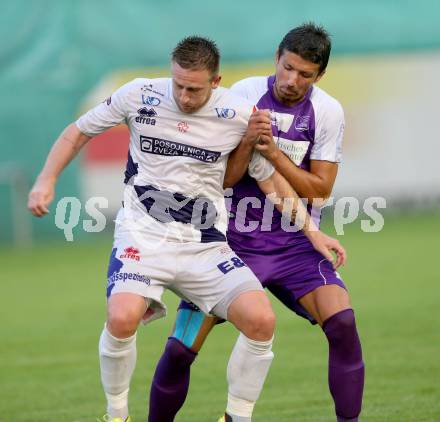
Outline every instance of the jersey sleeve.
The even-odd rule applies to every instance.
[[[253,178],[258,182],[266,180],[273,174],[275,170],[272,164],[262,155],[258,151],[254,151],[251,160],[249,164],[248,171],[249,175]]]
[[[233,84],[230,89],[233,93],[241,97],[249,99],[249,92],[248,87],[244,79]]]
[[[252,77],[241,80],[233,84],[230,89],[233,93],[243,98],[245,98],[255,104],[259,101],[261,97],[267,90],[267,77]]]
[[[81,116],[75,123],[81,132],[88,136],[92,137],[96,136],[105,131],[105,130],[118,125],[125,121],[127,116],[127,99],[132,86],[132,82],[129,82],[121,87],[113,93],[110,97]]]
[[[328,161],[337,163],[341,162],[342,156],[342,144],[345,125],[344,119],[344,115],[342,107],[336,100],[331,106],[327,106],[318,120],[316,126],[316,135],[314,144],[311,151],[310,159]]]

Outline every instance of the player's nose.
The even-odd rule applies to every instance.
[[[188,104],[190,99],[188,95],[183,91],[182,91],[179,97],[180,103],[184,105]]]
[[[295,88],[297,83],[298,77],[298,73],[297,71],[293,71],[289,73],[288,84],[289,87]]]

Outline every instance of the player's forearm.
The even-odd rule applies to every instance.
[[[281,198],[281,203],[275,205],[285,218],[289,218],[294,224],[302,230],[307,237],[310,237],[312,233],[319,230],[310,215],[305,205],[298,194],[292,188],[286,180],[282,188],[276,182],[275,189],[278,197]]]
[[[310,204],[312,203],[315,198],[323,199],[327,199],[331,192],[328,188],[327,184],[324,179],[297,166],[282,152],[278,150],[277,154],[267,158],[275,168],[287,181],[298,195],[302,198],[307,198]]]
[[[279,173],[275,172],[269,179],[263,182],[258,182],[260,189],[273,201],[276,208],[282,213],[283,217],[291,220],[297,226],[303,230],[308,238],[312,232],[319,230],[308,212],[306,207],[301,200],[299,196],[285,178]]]
[[[237,148],[233,150],[229,156],[223,184],[223,188],[228,188],[232,187],[242,179],[245,174],[247,170],[252,156],[253,150],[253,146],[246,143],[242,141]]]
[[[90,138],[82,133],[75,124],[70,124],[60,135],[52,147],[49,153],[44,166],[38,177],[39,180],[45,180],[55,183],[58,177],[63,170],[73,159],[84,145],[88,142]]]

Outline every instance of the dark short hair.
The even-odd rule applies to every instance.
[[[282,40],[278,48],[278,53],[280,57],[283,54],[285,50],[297,54],[303,58],[303,59],[319,65],[319,73],[322,73],[326,69],[329,59],[331,48],[331,41],[329,33],[321,26],[316,25],[312,22],[307,22],[289,31]]]
[[[219,50],[215,42],[206,38],[198,36],[189,36],[180,41],[174,49],[171,56],[172,61],[178,63],[182,68],[186,69],[209,70],[213,75],[218,73],[219,69],[220,55]]]

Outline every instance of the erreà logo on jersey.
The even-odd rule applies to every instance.
[[[236,116],[236,112],[234,109],[226,108],[215,108],[217,115],[218,118],[228,119],[232,119]]]
[[[141,151],[146,153],[165,156],[177,156],[193,158],[200,161],[212,163],[216,163],[222,152],[213,151],[194,146],[163,139],[140,135],[140,147]]]
[[[145,107],[138,109],[138,115],[135,119],[135,121],[139,123],[153,125],[153,127],[156,123],[156,119],[155,118],[153,118],[157,116],[157,112],[152,108],[149,109]]]
[[[132,247],[128,247],[124,249],[124,254],[121,254],[120,257],[122,259],[130,259],[138,261],[140,261],[140,255],[139,257],[140,251],[136,248]]]

